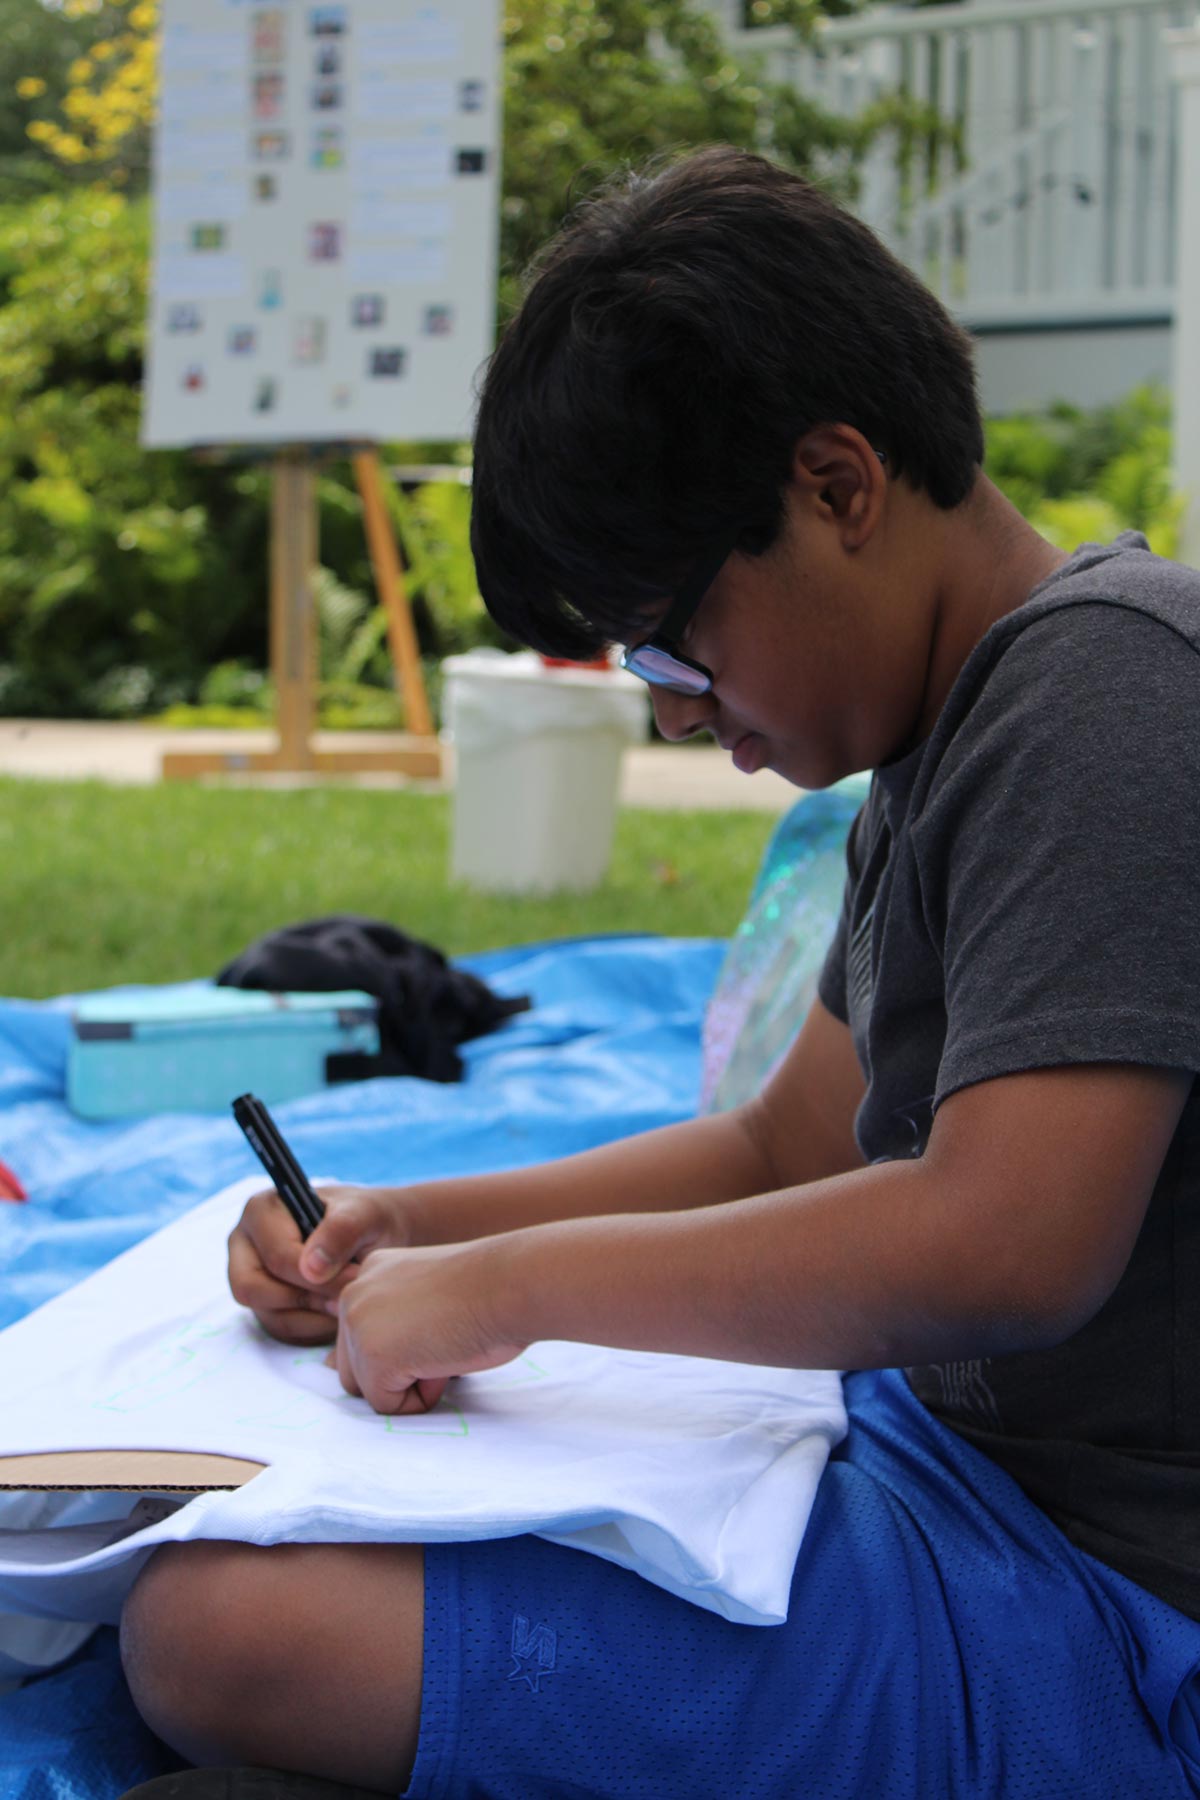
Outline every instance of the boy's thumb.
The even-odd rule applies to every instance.
[[[360,1234],[356,1221],[344,1210],[337,1215],[324,1220],[304,1245],[299,1261],[299,1270],[304,1279],[318,1285],[328,1282],[353,1255]]]
[[[304,1279],[315,1284],[322,1284],[336,1272],[337,1264],[323,1242],[310,1242],[304,1245],[299,1261],[299,1272]]]

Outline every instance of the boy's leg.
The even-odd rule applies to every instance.
[[[491,1800],[728,1800],[795,1800],[800,1793],[828,1800],[992,1800],[1020,1793],[1024,1800],[1200,1800],[1200,1765],[1176,1727],[1177,1698],[1200,1680],[1200,1626],[1075,1550],[1004,1472],[928,1415],[896,1372],[847,1379],[850,1431],[822,1478],[797,1565],[787,1623],[768,1628],[734,1624],[590,1553],[530,1536],[425,1548],[182,1546],[157,1553],[130,1600],[125,1635],[133,1689],[150,1722],[195,1760],[267,1764],[396,1794],[484,1794]]]
[[[260,1547],[221,1540],[165,1546],[151,1557],[128,1598],[121,1622],[122,1657],[135,1702],[149,1725],[184,1757],[197,1764],[248,1763],[295,1770],[395,1795],[406,1787],[417,1747],[421,1700],[424,1602],[422,1549],[413,1545],[283,1545]]]

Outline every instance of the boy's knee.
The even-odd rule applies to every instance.
[[[219,1754],[235,1714],[253,1706],[256,1678],[267,1665],[259,1650],[271,1626],[257,1604],[254,1558],[263,1554],[252,1546],[214,1541],[166,1545],[155,1552],[142,1570],[123,1608],[120,1633],[122,1662],[135,1703],[148,1724],[172,1746],[199,1763]]]
[[[417,1546],[291,1544],[261,1547],[226,1541],[199,1541],[162,1547],[147,1562],[127,1599],[121,1622],[121,1654],[134,1701],[145,1720],[166,1742],[194,1763],[244,1762],[287,1768],[384,1792],[400,1791],[415,1755],[421,1702],[423,1629],[423,1551]]]

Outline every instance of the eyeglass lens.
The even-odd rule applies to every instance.
[[[659,647],[651,642],[627,650],[622,657],[622,666],[652,685],[667,687],[686,694],[699,695],[708,691],[712,680],[707,671],[678,660],[670,651]]]

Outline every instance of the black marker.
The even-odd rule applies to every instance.
[[[235,1118],[258,1157],[299,1229],[303,1240],[307,1239],[324,1217],[325,1206],[311,1186],[298,1162],[262,1102],[249,1093],[233,1100],[232,1107]]]

